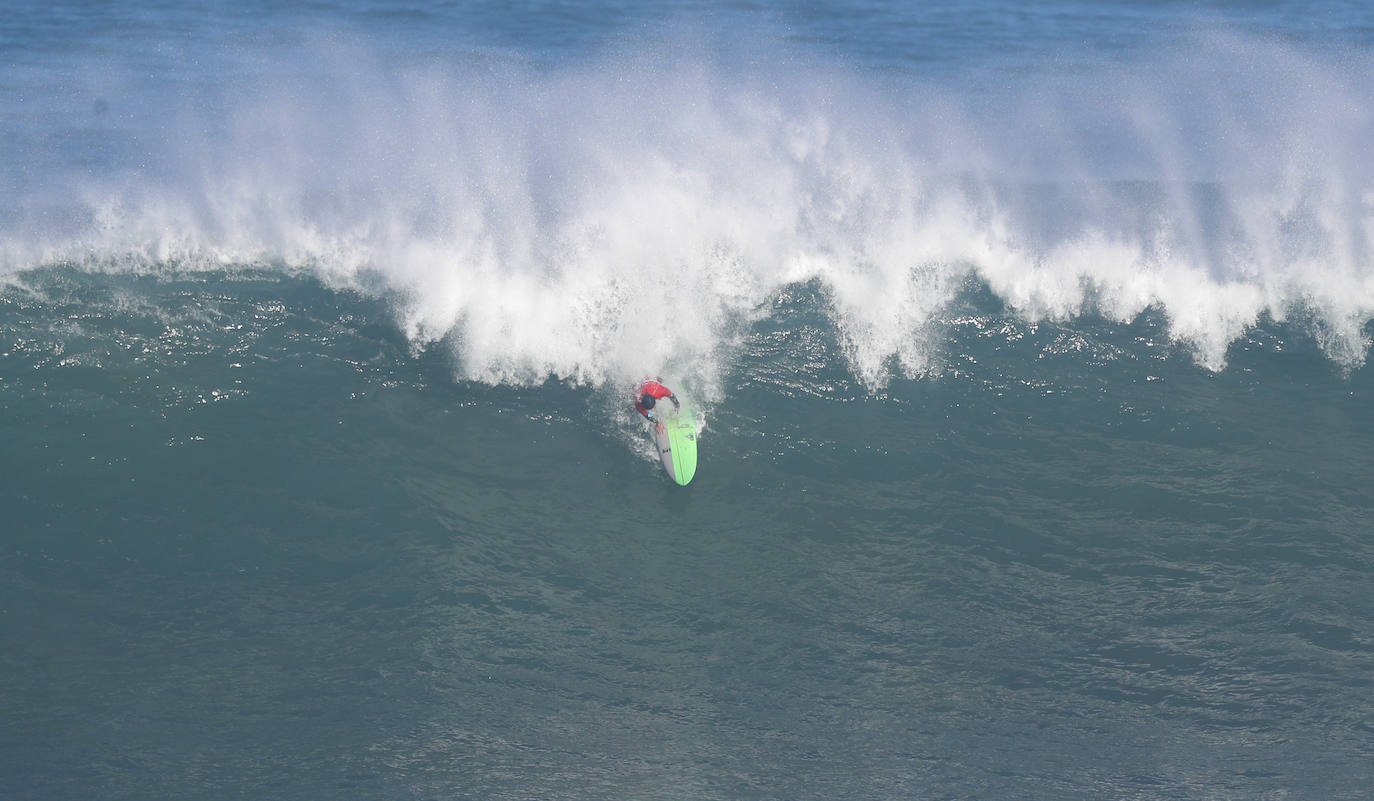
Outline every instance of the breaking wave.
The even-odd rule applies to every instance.
[[[255,52],[234,68],[200,76],[171,97],[140,88],[133,76],[91,71],[74,90],[5,123],[6,136],[31,146],[2,170],[0,257],[9,276],[59,263],[88,269],[166,272],[244,266],[312,273],[331,286],[385,295],[413,347],[452,346],[464,378],[493,383],[536,383],[551,377],[593,384],[621,383],[647,371],[688,376],[710,395],[747,331],[788,285],[819,285],[852,373],[868,387],[927,370],[937,347],[931,328],[972,278],[1025,320],[1067,321],[1086,313],[1126,322],[1154,309],[1207,369],[1224,369],[1228,345],[1264,320],[1303,319],[1329,357],[1347,368],[1363,364],[1374,314],[1374,86],[1368,57],[1305,53],[1268,42],[1209,34],[1180,49],[1093,75],[1047,70],[1000,87],[878,76],[786,52],[736,62],[670,48],[657,54],[618,52],[574,67],[536,68],[499,60],[397,67],[357,46],[317,43],[309,70],[283,55]]]

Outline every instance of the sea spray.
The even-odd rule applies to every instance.
[[[785,287],[818,281],[850,370],[868,388],[928,369],[951,303],[973,279],[1025,319],[1065,321],[1087,312],[1125,323],[1154,307],[1206,368],[1223,369],[1229,346],[1263,318],[1304,318],[1330,358],[1349,368],[1363,362],[1374,305],[1374,190],[1367,142],[1374,141],[1367,57],[1308,53],[1229,35],[1205,34],[1188,44],[1102,73],[1044,70],[998,88],[919,78],[881,79],[818,59],[721,64],[702,54],[609,53],[594,62],[551,68],[456,60],[403,68],[369,57],[367,44],[316,43],[309,71],[276,50],[250,50],[201,96],[153,96],[131,76],[101,76],[98,90],[114,113],[81,122],[105,144],[40,143],[5,169],[67,161],[39,191],[1,194],[0,255],[9,274],[60,263],[154,272],[243,266],[310,272],[332,286],[382,294],[393,301],[397,323],[415,347],[451,346],[462,378],[493,383],[534,384],[549,378],[619,386],[647,372],[673,371],[713,398],[743,337]]]

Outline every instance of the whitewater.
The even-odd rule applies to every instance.
[[[567,65],[529,65],[511,57],[390,63],[365,42],[307,37],[297,50],[210,47],[211,69],[189,70],[173,88],[143,86],[132,67],[70,67],[55,95],[22,84],[8,115],[1,255],[7,276],[57,263],[93,270],[176,271],[265,266],[392,298],[398,325],[418,348],[450,336],[462,378],[523,385],[551,378],[600,384],[670,367],[690,375],[712,396],[743,334],[786,287],[817,281],[853,374],[870,387],[928,371],[944,314],[969,281],[979,282],[1025,320],[1066,321],[1087,313],[1126,323],[1155,308],[1205,368],[1223,369],[1228,347],[1262,321],[1299,316],[1333,361],[1347,368],[1363,364],[1374,293],[1370,270],[1374,214],[1368,54],[1307,52],[1261,39],[1201,31],[1128,64],[1078,71],[1045,66],[991,87],[972,79],[952,87],[922,76],[876,77],[766,38],[739,70],[720,52],[681,43],[592,53]],[[664,297],[689,299],[662,319]]]

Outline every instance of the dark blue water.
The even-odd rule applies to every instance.
[[[100,4],[19,2],[0,13],[0,797],[17,799],[944,799],[1365,799],[1374,780],[1374,432],[1368,352],[1374,327],[1374,12],[1358,3],[803,3]],[[642,375],[658,375],[702,409],[698,476],[679,489],[660,470],[628,395]]]

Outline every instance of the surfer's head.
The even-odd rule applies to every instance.
[[[642,406],[646,409],[652,409],[655,405],[655,398],[650,394],[646,393],[642,395],[640,400]]]

